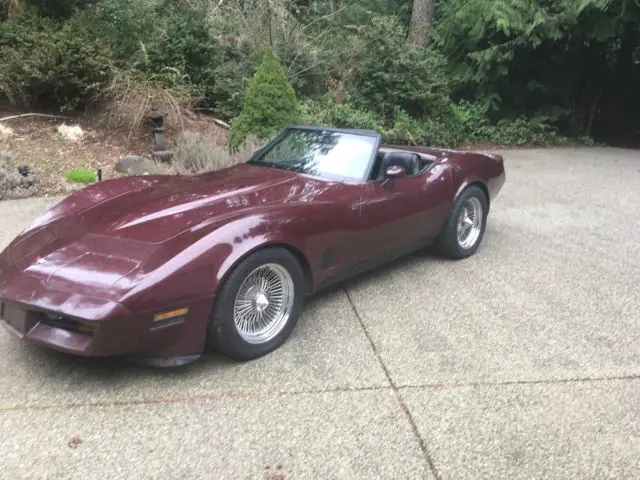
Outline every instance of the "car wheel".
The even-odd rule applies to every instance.
[[[441,254],[450,258],[459,259],[466,258],[474,254],[481,242],[485,231],[488,208],[488,204],[486,196],[482,189],[476,186],[471,186],[462,192],[454,204],[453,209],[435,243],[436,248]]]
[[[267,248],[251,254],[237,265],[224,281],[218,293],[211,315],[208,334],[208,341],[211,346],[222,353],[239,360],[247,360],[259,357],[274,350],[284,343],[295,327],[302,308],[305,289],[304,273],[297,259],[288,251],[282,248]]]

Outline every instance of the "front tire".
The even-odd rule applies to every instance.
[[[208,344],[218,351],[238,360],[250,360],[269,353],[283,344],[294,329],[302,309],[304,294],[304,273],[297,259],[285,248],[267,248],[251,254],[237,265],[224,281],[219,291],[211,314],[208,332]]]
[[[483,190],[476,186],[470,186],[461,193],[454,205],[452,211],[435,242],[435,246],[439,253],[447,257],[455,259],[461,259],[469,257],[474,254],[481,242],[485,231],[488,212],[488,201]]]

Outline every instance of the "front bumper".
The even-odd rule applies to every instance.
[[[8,251],[0,252],[0,322],[20,338],[26,341],[64,352],[89,357],[120,356],[138,356],[151,362],[155,359],[163,359],[160,363],[176,364],[174,357],[198,357],[204,349],[209,316],[213,302],[213,296],[202,298],[148,298],[143,312],[132,306],[126,306],[119,302],[120,292],[110,291],[99,292],[88,289],[81,283],[71,285],[58,282],[54,285],[44,277],[30,274],[8,261]],[[161,326],[153,318],[159,313],[187,307],[189,311],[180,322],[172,320]],[[50,317],[59,318],[62,322],[52,322]]]
[[[154,321],[154,311],[137,314],[130,312],[117,303],[107,302],[99,309],[109,315],[99,320],[92,320],[69,315],[66,309],[50,310],[34,305],[4,299],[0,299],[0,322],[17,337],[32,343],[64,352],[87,357],[122,356],[136,356],[151,363],[161,364],[163,359],[175,357],[197,357],[203,352],[207,322],[212,300],[202,299],[190,304],[188,313],[181,322],[175,322],[164,328],[159,328]]]
[[[112,302],[105,302],[99,306],[93,300],[94,310],[101,313],[102,320],[92,320],[69,315],[68,308],[46,309],[34,304],[28,304],[6,300],[0,300],[0,321],[19,337],[28,341],[66,352],[84,356],[104,356],[128,354],[136,351],[145,344],[143,332],[150,322],[145,322],[143,318],[138,318],[119,305]]]

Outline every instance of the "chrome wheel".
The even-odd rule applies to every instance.
[[[295,291],[292,277],[287,269],[277,263],[269,263],[261,266],[252,271],[245,279],[239,289],[235,299],[233,311],[234,323],[238,334],[247,342],[253,344],[260,344],[268,342],[278,335],[288,322],[294,302]]]
[[[457,240],[460,247],[464,249],[469,249],[473,247],[480,236],[483,219],[483,214],[482,205],[479,199],[475,197],[470,197],[464,204],[459,216],[457,224]]]

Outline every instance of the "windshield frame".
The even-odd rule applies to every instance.
[[[347,182],[366,183],[371,175],[375,160],[381,144],[381,136],[378,132],[371,130],[362,130],[342,128],[335,128],[319,126],[296,126],[294,127],[288,127],[264,146],[258,150],[247,160],[247,164],[272,168],[287,170],[281,166],[267,162],[261,163],[261,159],[271,151],[292,131],[298,130],[307,131],[312,131],[331,132],[344,134],[365,136],[374,138],[371,154],[366,168],[361,178],[345,177],[335,177],[340,181]],[[328,179],[328,177],[306,173],[295,172],[295,170],[288,170],[295,173],[312,176],[318,178]]]

